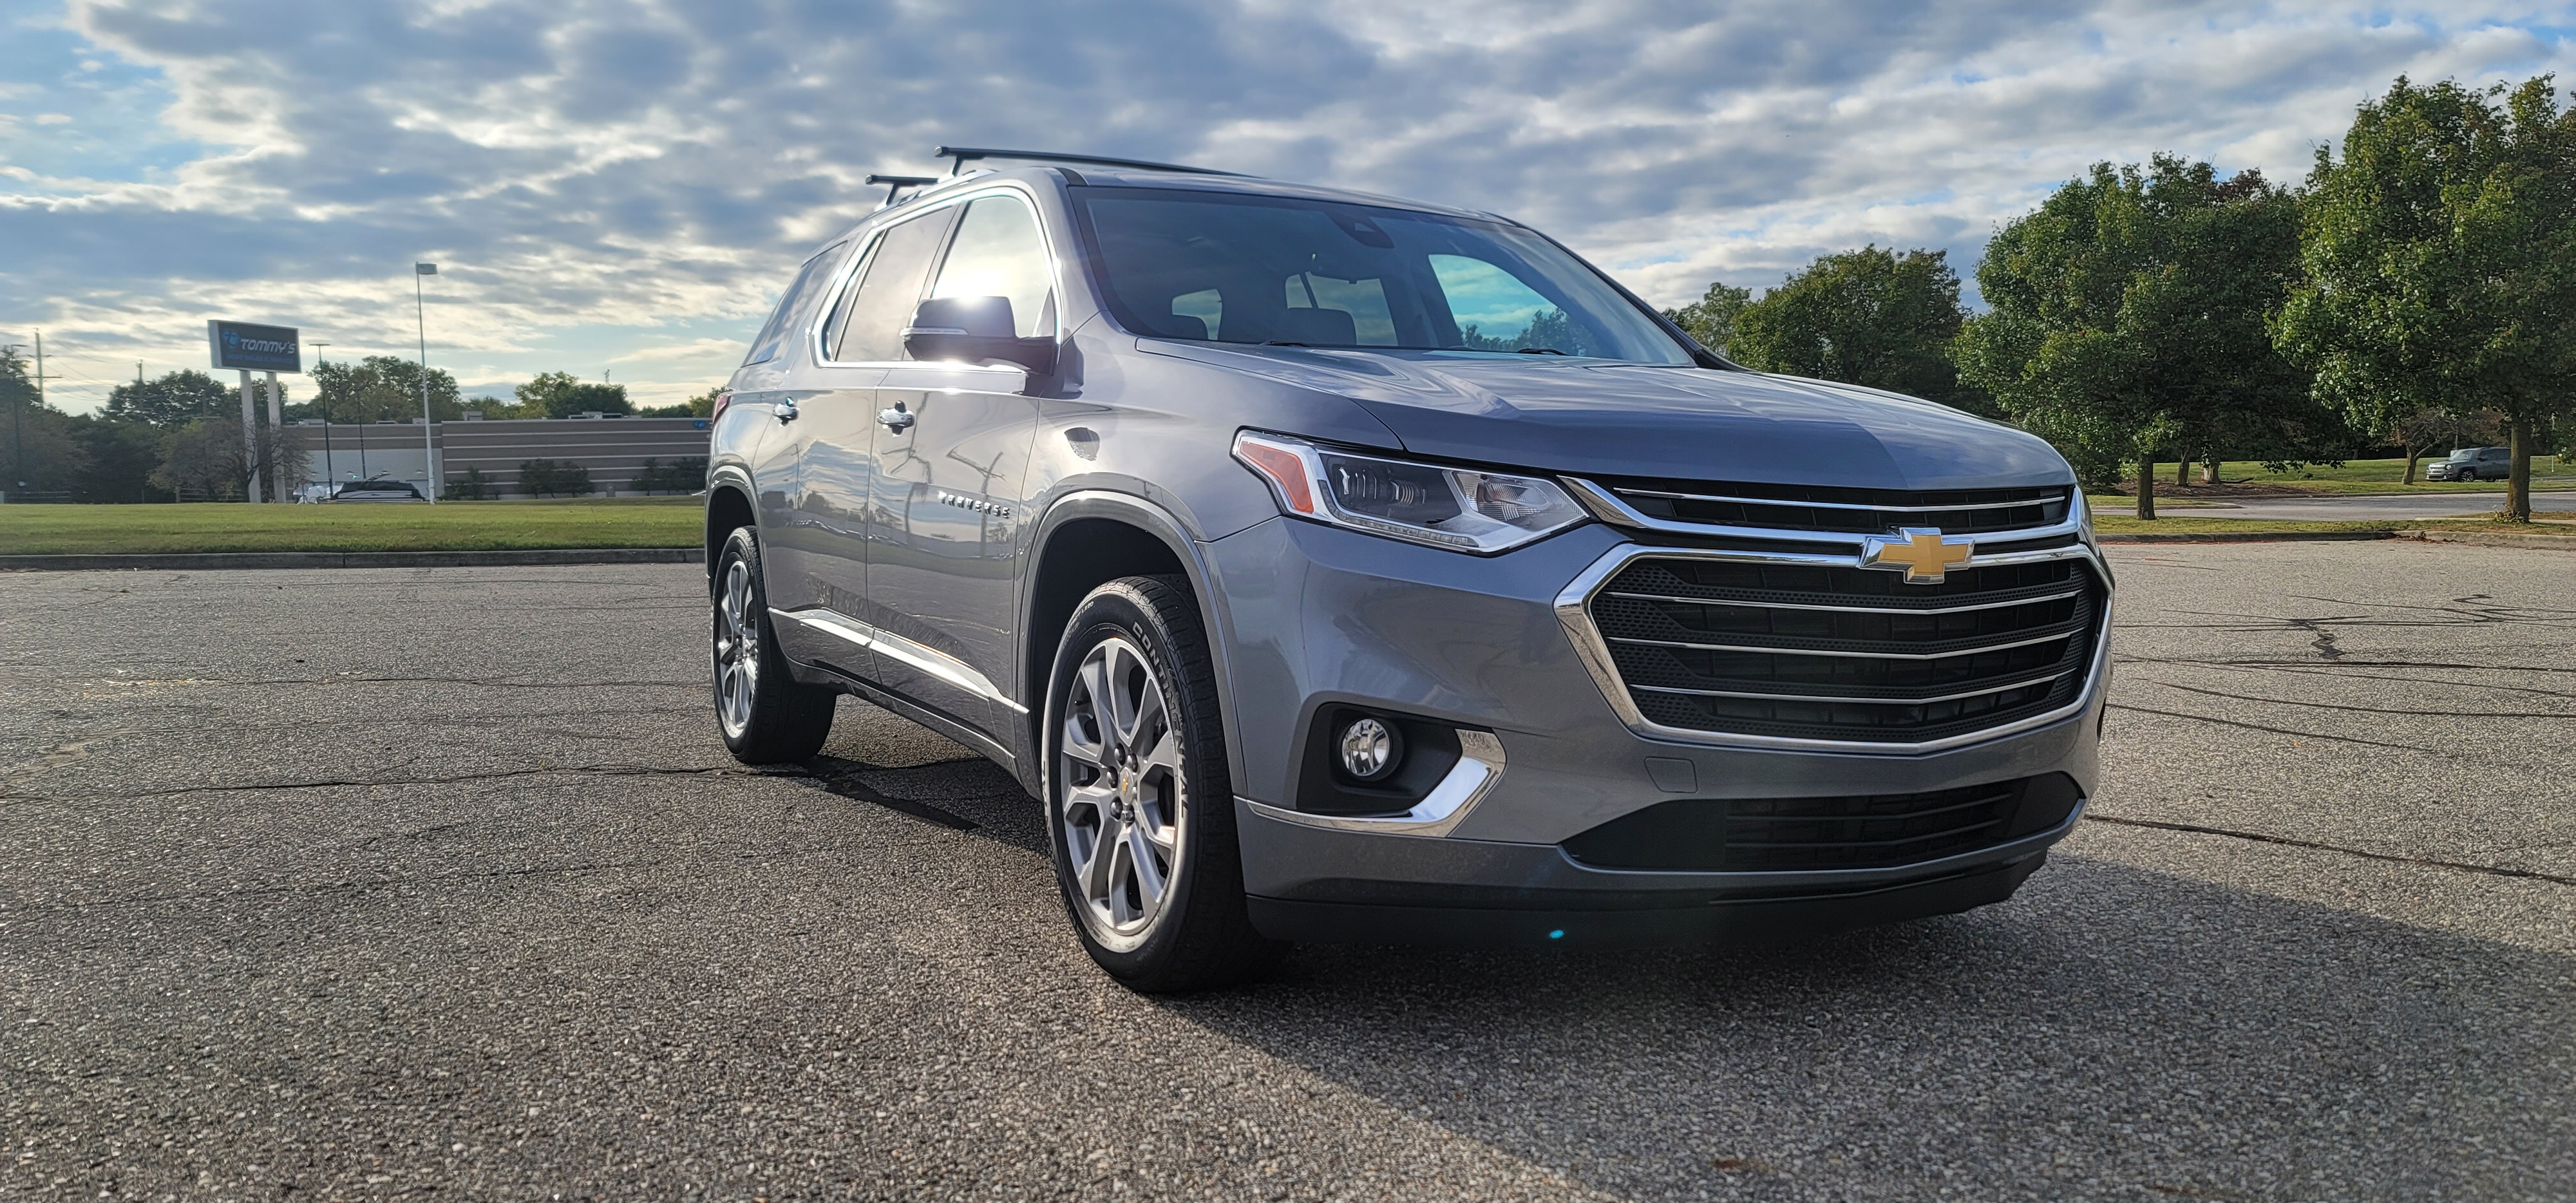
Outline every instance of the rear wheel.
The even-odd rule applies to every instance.
[[[1064,899],[1084,946],[1097,963],[1130,988],[1149,993],[1182,992],[1226,984],[1256,971],[1274,950],[1248,923],[1213,669],[1195,606],[1181,583],[1172,578],[1130,577],[1099,587],[1078,607],[1061,644],[1049,685],[1046,738],[1049,840]]]
[[[729,752],[742,763],[759,764],[804,760],[818,752],[828,737],[837,698],[835,691],[797,683],[777,645],[767,608],[757,538],[751,527],[734,529],[723,546],[711,580],[711,650],[712,690],[721,734]]]

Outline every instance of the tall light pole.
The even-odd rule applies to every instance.
[[[12,411],[14,447],[12,465],[13,489],[9,496],[14,500],[25,492],[25,473],[23,442],[22,414],[26,404],[26,399],[23,394],[13,397]],[[13,343],[3,349],[12,354],[19,348]],[[42,370],[40,366],[37,373],[41,379]]]
[[[436,263],[415,262],[416,318],[419,334],[419,353],[420,387],[424,432],[425,472],[429,479],[428,500],[434,505],[439,496],[440,477],[435,458],[434,424],[430,410],[429,381],[426,364],[425,319],[425,302],[421,278],[437,274]]]

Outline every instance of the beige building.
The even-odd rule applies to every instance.
[[[681,459],[704,459],[708,452],[711,422],[701,418],[577,418],[564,419],[440,422],[433,430],[440,476],[450,482],[478,468],[487,485],[513,497],[527,495],[518,482],[522,462],[547,459],[585,468],[599,497],[634,492],[634,479],[648,458],[665,465]],[[309,480],[343,482],[369,478],[406,480],[426,491],[431,474],[424,469],[425,451],[419,419],[408,423],[386,422],[367,425],[305,423],[299,428],[307,448]]]

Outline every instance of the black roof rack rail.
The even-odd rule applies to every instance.
[[[933,156],[954,159],[951,175],[956,175],[968,161],[991,158],[1013,159],[1035,162],[1057,162],[1223,176],[1243,177],[1241,173],[1139,160],[1089,155],[1007,149],[939,146]]]
[[[869,185],[883,184],[888,186],[888,192],[881,208],[890,206],[896,203],[901,192],[906,188],[926,187],[940,182],[939,177],[928,177],[881,174],[869,174],[864,181]]]

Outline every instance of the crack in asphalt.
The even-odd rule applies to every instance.
[[[628,765],[580,765],[462,774],[449,776],[370,779],[331,779],[188,786],[121,794],[86,795],[76,798],[28,794],[0,795],[0,802],[105,802],[134,801],[196,793],[250,792],[388,786],[439,785],[540,776],[589,775],[616,777],[661,776],[779,778],[811,777],[813,773],[803,768],[752,769],[717,767],[682,768]]]
[[[2393,660],[2338,660],[2333,667],[2383,667],[2436,669],[2490,672],[2520,672],[2576,674],[2576,667],[2559,666],[2478,664],[2454,662],[2428,662]],[[2146,663],[2220,667],[2292,667],[2314,669],[2320,667],[2315,661],[2268,658],[2227,659],[2213,658],[2179,657],[2115,656],[2115,663]]]
[[[2576,877],[2489,865],[2377,852],[2340,845],[2261,833],[2158,820],[2139,819],[2089,812],[2082,817],[2089,821],[2118,825],[2233,838],[2255,842],[2337,853],[2371,860],[2576,886]]]
[[[2351,666],[2347,664],[2318,665],[2314,664],[2235,664],[2132,658],[2118,663],[2189,665],[2255,672],[2318,676],[2333,680],[2378,680],[2417,685],[2432,684],[2486,691],[2525,693],[2557,698],[2576,698],[2576,693],[2531,687],[2419,677],[2337,671]],[[2155,684],[2168,684],[2151,678],[2143,678]]]
[[[2115,702],[2107,704],[2109,708],[2140,713],[2195,720],[2209,723],[2301,738],[2347,743],[2396,750],[2405,750],[2450,755],[2457,755],[2457,749],[2426,747],[2417,745],[2393,743],[2244,722],[2185,712],[2176,712]]]
[[[2493,711],[2469,712],[2427,709],[2419,707],[2401,708],[2378,707],[2269,697],[2209,689],[2150,679],[2146,679],[2144,683],[2164,688],[2224,699],[2317,709],[2365,713],[2467,718],[2521,718],[2576,719],[2576,711],[2511,712]]]
[[[134,896],[4,910],[0,914],[33,916],[164,903],[297,895],[312,896],[449,882],[530,877],[657,866],[673,862],[677,857],[664,856],[611,861],[591,861],[565,865],[552,865],[394,877],[340,880],[335,882],[251,887]],[[733,853],[728,858],[739,861],[770,860],[827,852],[828,847],[806,846]]]

